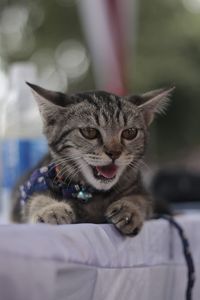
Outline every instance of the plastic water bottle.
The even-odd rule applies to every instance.
[[[16,63],[10,67],[9,78],[10,86],[8,96],[3,105],[1,115],[1,131],[0,135],[1,141],[1,173],[2,180],[1,187],[1,197],[2,205],[1,220],[6,221],[8,220],[11,202],[10,198],[12,189],[22,175],[36,164],[47,151],[47,145],[42,133],[42,124],[38,109],[30,89],[25,83],[25,80],[36,84],[37,72],[36,68],[33,64],[25,63]]]

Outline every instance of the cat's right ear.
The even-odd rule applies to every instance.
[[[137,106],[142,113],[147,126],[149,126],[153,120],[155,116],[155,114],[160,114],[164,113],[169,103],[171,93],[174,91],[175,87],[170,87],[172,88],[164,89],[154,90],[141,95],[142,100],[143,98],[143,103]]]
[[[32,91],[35,99],[38,105],[39,109],[40,112],[44,121],[48,123],[52,122],[53,118],[55,121],[55,117],[66,105],[66,95],[62,93],[58,92],[51,91],[43,88],[34,84],[32,84],[28,82],[25,83],[32,89]]]

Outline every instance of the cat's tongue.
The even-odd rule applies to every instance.
[[[110,179],[114,177],[116,175],[117,171],[117,166],[113,164],[109,164],[111,165],[103,166],[96,166],[96,169],[99,174],[108,179]]]

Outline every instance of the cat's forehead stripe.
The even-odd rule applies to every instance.
[[[137,115],[137,111],[132,103],[126,100],[125,98],[103,92],[93,92],[89,93],[77,94],[77,97],[79,97],[79,101],[78,101],[76,106],[72,107],[70,119],[74,119],[75,116],[85,121],[89,125],[100,127],[120,126],[121,127],[132,126],[138,117]],[[68,118],[69,116],[69,109],[68,111]]]
[[[130,112],[128,113],[129,108],[126,108],[126,104],[128,104],[124,99],[114,95],[102,95],[102,93],[97,95],[95,93],[87,95],[84,99],[83,97],[84,102],[89,104],[91,109],[87,109],[84,113],[91,117],[91,121],[92,121],[98,126],[103,127],[113,125],[113,123],[120,126],[121,127],[127,126],[129,118],[132,117],[133,113],[130,116]],[[93,112],[91,111],[92,107],[95,108]]]
[[[93,105],[97,110],[99,107],[99,103],[96,101],[95,100],[93,97],[87,97],[86,99],[85,97],[84,103],[86,101],[91,105]]]
[[[101,126],[100,125],[99,117],[97,113],[93,113],[95,114],[93,116],[97,126]]]
[[[105,112],[104,114],[102,110],[99,114],[99,122],[101,127],[104,127],[109,124],[109,120],[105,117]]]

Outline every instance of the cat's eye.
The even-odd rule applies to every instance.
[[[89,127],[85,127],[87,128],[81,128],[79,129],[81,133],[83,136],[84,137],[87,139],[96,139],[99,135],[99,131],[97,129]]]
[[[129,129],[125,129],[122,133],[121,136],[122,138],[127,140],[131,140],[135,139],[138,133],[138,129],[136,128],[127,128]]]

